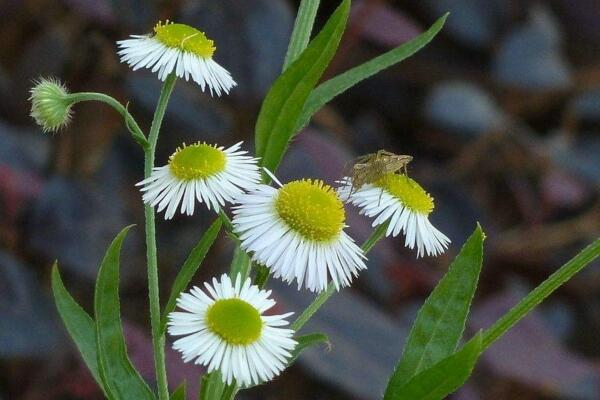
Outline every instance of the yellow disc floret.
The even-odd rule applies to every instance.
[[[429,215],[434,208],[434,200],[417,182],[405,175],[401,174],[389,173],[377,180],[374,184],[376,186],[384,189],[397,198],[402,202],[404,206],[412,210],[421,214]]]
[[[174,23],[168,21],[164,23],[159,22],[154,28],[155,38],[168,47],[177,48],[197,55],[204,58],[211,58],[216,49],[212,40],[208,39],[204,33],[190,26],[183,24]]]
[[[206,318],[207,324],[210,330],[217,335],[230,344],[247,345],[256,341],[261,335],[263,324],[259,311],[247,302],[237,298],[226,299],[218,300],[207,309]]]
[[[224,153],[215,146],[204,143],[198,143],[188,146],[184,145],[176,150],[169,160],[169,167],[172,173],[180,180],[187,181],[206,178],[214,175],[224,170],[226,165],[226,157]]]
[[[275,204],[277,212],[289,227],[300,234],[305,238],[316,241],[328,241],[337,237],[344,225],[345,219],[345,213],[342,202],[331,187],[318,180],[300,180],[285,184],[280,190]]]

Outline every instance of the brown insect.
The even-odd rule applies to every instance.
[[[412,161],[413,157],[409,155],[400,155],[384,150],[379,151],[361,156],[356,159],[351,172],[351,185],[350,194],[355,191],[361,188],[363,185],[373,183],[388,173],[395,173],[403,169],[407,175],[407,165]]]

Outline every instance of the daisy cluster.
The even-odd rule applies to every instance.
[[[418,256],[442,254],[450,243],[449,239],[431,224],[428,217],[434,208],[433,198],[416,182],[404,174],[390,173],[355,188],[350,177],[342,179],[337,189],[319,180],[305,179],[282,183],[267,170],[275,185],[263,183],[257,159],[241,148],[241,142],[227,148],[214,144],[199,142],[177,148],[165,165],[154,168],[150,176],[138,183],[144,202],[169,220],[179,213],[192,216],[200,204],[226,218],[224,207],[232,205],[231,234],[236,236],[242,249],[250,255],[253,262],[267,267],[274,277],[312,291],[322,292],[332,283],[336,289],[348,286],[366,266],[364,253],[347,232],[345,202],[359,207],[361,213],[374,219],[373,226],[387,224],[386,236],[405,235],[405,246],[416,250]],[[266,314],[276,306],[271,294],[238,275],[234,281],[224,275],[201,288],[195,287],[179,296],[177,304],[181,310],[169,313],[168,332],[177,338],[173,347],[182,354],[183,360],[206,366],[209,372],[220,370],[223,381],[247,387],[272,379],[286,368],[297,343],[286,319],[292,314]],[[236,85],[230,74],[212,59],[217,47],[204,33],[192,27],[168,22],[156,24],[152,34],[134,36],[118,42],[120,59],[134,69],[148,68],[162,80],[171,74],[195,81],[203,89],[221,95]],[[47,113],[40,99],[39,113]]]

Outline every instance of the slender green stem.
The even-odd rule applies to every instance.
[[[321,292],[313,301],[289,327],[295,331],[299,331],[321,307],[336,291],[335,285],[331,282],[325,291]],[[378,226],[371,234],[361,247],[366,255],[385,234],[388,224],[385,223]]]
[[[600,255],[600,238],[598,238],[544,281],[524,298],[514,307],[485,331],[483,332],[482,351],[486,349],[509,330],[533,309],[552,293]]]
[[[69,94],[67,97],[73,104],[84,101],[97,101],[102,102],[112,107],[124,117],[126,126],[133,137],[142,147],[145,151],[149,145],[148,141],[136,121],[125,106],[112,97],[105,94],[92,92],[80,92]]]
[[[285,71],[289,65],[295,61],[308,45],[312,31],[320,0],[302,0],[300,5],[298,11],[290,41],[284,62],[283,70]]]
[[[153,207],[145,205],[145,221],[149,294],[151,327],[155,366],[159,400],[168,400],[169,396],[165,362],[165,336],[161,329],[160,316],[159,286],[156,241],[155,214]],[[154,165],[155,153],[159,132],[169,99],[176,81],[176,76],[172,74],[167,77],[162,89],[152,123],[148,140],[149,144],[144,153],[145,157],[144,174],[145,178],[150,177]]]

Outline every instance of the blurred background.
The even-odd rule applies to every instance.
[[[478,220],[487,232],[484,267],[467,334],[488,326],[522,296],[600,233],[600,3],[596,0],[354,0],[351,19],[338,54],[325,76],[330,77],[397,46],[420,33],[446,11],[452,12],[442,33],[418,55],[353,88],[319,112],[305,131],[295,139],[279,172],[279,178],[318,177],[332,183],[355,156],[382,149],[415,156],[408,172],[437,199],[432,221],[453,240],[450,250],[440,258],[417,259],[400,238],[381,241],[370,255],[369,267],[352,288],[335,295],[305,329],[325,331],[331,339],[331,348],[313,348],[272,384],[241,394],[240,399],[379,399],[416,312]],[[262,98],[281,68],[298,1],[286,0],[153,1],[133,0],[0,0],[0,399],[101,399],[101,395],[60,322],[50,295],[49,266],[58,258],[69,291],[89,311],[98,264],[110,240],[125,224],[138,223],[127,239],[122,262],[122,310],[130,356],[150,384],[154,385],[149,331],[141,197],[133,185],[142,178],[142,153],[128,136],[119,115],[101,104],[78,104],[73,124],[56,136],[42,134],[29,117],[28,90],[37,76],[58,76],[73,91],[101,91],[127,103],[143,129],[148,129],[161,84],[147,71],[131,72],[115,55],[115,40],[150,31],[158,19],[169,19],[199,27],[217,42],[216,60],[232,72],[239,85],[228,98],[212,99],[193,84],[177,83],[160,137],[157,164],[162,164],[180,143],[204,140],[228,146],[242,139],[249,150],[253,145],[253,126]],[[451,398],[458,400],[493,399],[600,399],[600,269],[597,264],[587,268],[486,353],[467,385]],[[215,215],[203,210],[191,217],[158,222],[159,257],[162,293],[167,292],[179,267]],[[195,279],[196,284],[228,268],[232,246],[222,233]],[[171,385],[186,379],[194,394],[203,369],[183,363],[171,349],[167,356]],[[300,311],[313,295],[274,281],[270,282],[283,309]],[[361,243],[370,233],[369,220],[350,211],[351,234]],[[323,1],[316,25],[321,26],[338,1]]]

